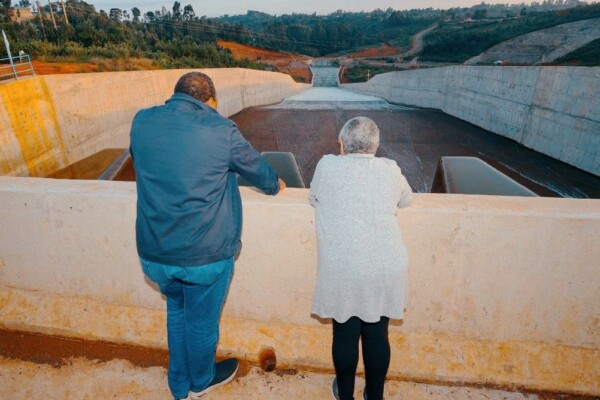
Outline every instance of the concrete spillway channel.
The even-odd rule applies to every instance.
[[[394,105],[379,98],[332,87],[316,87],[289,97],[281,103],[265,107],[245,110],[232,117],[248,140],[261,152],[290,152],[295,156],[302,180],[308,188],[316,165],[323,154],[338,154],[337,134],[346,120],[363,114],[375,120],[381,131],[381,145],[376,155],[396,160],[414,190],[418,192],[430,192],[439,160],[446,156],[467,156],[480,158],[514,180],[540,196],[553,197],[600,198],[600,178],[534,151],[514,142],[491,133],[439,112]],[[125,149],[106,149],[54,173],[48,177],[68,179],[102,179],[126,181],[136,180],[131,160],[126,158]]]
[[[289,97],[282,102],[272,106],[244,110],[232,117],[248,140],[260,151],[291,151],[295,156],[305,183],[309,185],[317,162],[325,154],[338,154],[337,134],[348,119],[358,116],[371,117],[380,127],[381,143],[377,155],[397,161],[414,190],[418,192],[430,192],[437,164],[442,156],[468,156],[480,158],[500,171],[541,196],[587,198],[600,198],[600,178],[523,146],[517,143],[438,111],[406,107],[391,104],[380,98],[333,87],[315,87]],[[316,77],[320,76],[320,70],[331,70],[327,68],[313,68]]]
[[[368,116],[377,123],[381,132],[381,144],[377,155],[395,160],[402,169],[414,191],[423,193],[430,192],[438,162],[444,156],[462,156],[477,157],[540,196],[553,197],[600,198],[600,178],[523,146],[517,143],[438,111],[394,105],[378,97],[358,93],[338,87],[337,68],[328,61],[319,61],[312,66],[314,87],[288,97],[278,104],[244,110],[230,117],[236,122],[247,139],[261,152],[290,152],[295,156],[304,184],[309,186],[317,162],[325,154],[338,154],[337,134],[345,122],[355,116]],[[74,179],[93,179],[102,175],[102,179],[133,181],[135,177],[131,160],[118,159],[119,149],[107,149],[54,173],[48,177]],[[110,163],[109,157],[116,159],[109,172],[102,173]],[[100,171],[91,171],[102,166]]]

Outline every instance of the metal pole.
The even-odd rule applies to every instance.
[[[56,22],[54,17],[53,8],[51,3],[50,0],[48,0],[48,5],[49,3],[51,17],[55,31],[57,30],[57,27]]]
[[[4,30],[2,30],[2,34],[7,52],[10,64],[13,71],[14,77],[16,79],[18,79],[17,72],[15,68],[10,50],[10,46]]]

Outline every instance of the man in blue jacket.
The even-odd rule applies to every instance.
[[[168,375],[169,387],[175,399],[194,399],[232,380],[238,368],[238,361],[233,358],[215,363],[215,355],[219,334],[220,315],[233,270],[234,256],[241,248],[242,208],[236,173],[267,194],[274,195],[285,188],[284,183],[254,148],[242,136],[234,122],[217,113],[216,91],[212,80],[206,75],[199,72],[191,72],[182,76],[176,84],[174,94],[164,105],[141,110],[135,116],[131,130],[131,152],[135,167],[138,198],[137,205],[136,238],[138,252],[144,273],[157,284],[167,299],[167,327],[170,358]]]

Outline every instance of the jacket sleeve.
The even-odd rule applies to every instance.
[[[267,194],[274,195],[278,193],[279,189],[278,175],[275,172],[265,160],[251,145],[241,134],[234,124],[231,131],[230,152],[230,168],[239,174],[254,186],[258,188]]]

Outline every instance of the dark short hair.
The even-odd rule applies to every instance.
[[[186,94],[194,98],[203,102],[207,102],[212,97],[216,100],[216,90],[212,79],[206,74],[199,72],[189,72],[180,77],[175,86],[174,92]]]

